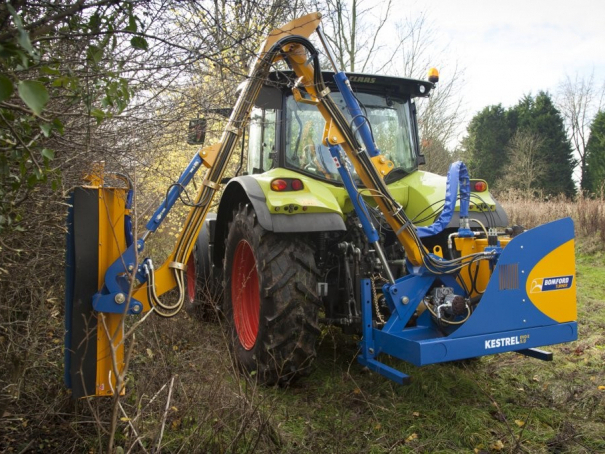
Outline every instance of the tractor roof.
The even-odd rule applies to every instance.
[[[425,97],[429,96],[430,90],[434,88],[434,84],[428,81],[400,77],[355,73],[347,73],[348,78],[354,91],[366,93],[373,93],[381,95],[387,95],[395,97]],[[277,71],[269,73],[269,85],[287,86],[286,83],[296,78],[295,74],[291,71]],[[324,82],[331,88],[335,88],[335,84],[333,80],[333,72],[322,71]]]

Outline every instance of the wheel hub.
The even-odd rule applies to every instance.
[[[231,280],[231,291],[234,323],[239,340],[242,346],[247,350],[251,350],[255,343],[258,334],[260,305],[259,283],[256,265],[256,261],[250,244],[246,240],[241,240],[237,245],[234,257]]]

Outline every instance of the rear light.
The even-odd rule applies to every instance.
[[[487,184],[485,181],[479,180],[474,180],[476,181],[471,181],[471,190],[474,192],[483,192],[487,190]]]
[[[271,189],[274,191],[282,191],[286,190],[288,185],[286,181],[282,179],[276,179],[271,182]]]
[[[270,185],[272,190],[277,192],[290,191],[299,191],[305,188],[302,181],[298,179],[284,178],[282,179],[276,179],[271,181]]]

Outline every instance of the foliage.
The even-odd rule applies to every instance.
[[[541,91],[536,97],[526,96],[511,110],[514,128],[519,131],[537,134],[541,138],[540,146],[537,151],[537,156],[544,168],[542,175],[536,179],[535,188],[552,195],[563,194],[568,197],[575,195],[575,187],[572,177],[575,164],[570,142],[566,135],[562,116],[555,106],[549,94]]]
[[[590,135],[586,147],[586,164],[585,177],[582,181],[582,188],[589,192],[602,195],[605,188],[605,111],[600,111],[595,117],[590,128]]]
[[[468,161],[469,172],[475,177],[487,180],[490,185],[496,186],[503,175],[502,169],[506,166],[509,160],[507,152],[507,146],[512,134],[508,111],[500,105],[486,107],[471,120],[467,129],[469,135],[462,141]]]
[[[65,217],[67,207],[64,198],[71,187],[82,184],[82,175],[96,161],[105,161],[106,173],[126,172],[140,189],[135,219],[144,222],[155,209],[193,150],[182,151],[187,131],[183,119],[194,117],[209,107],[224,107],[235,91],[235,78],[241,80],[244,63],[258,45],[257,26],[271,27],[263,2],[185,2],[80,0],[45,1],[0,3],[0,193],[2,204],[0,214],[0,364],[0,417],[16,412],[46,412],[53,403],[39,400],[47,393],[73,415],[81,410],[70,406],[66,393],[62,390],[61,366]],[[97,418],[99,434],[114,424],[117,414],[99,410],[88,415]],[[34,449],[64,451],[61,439],[55,439],[51,447],[41,440]],[[211,30],[222,30],[220,52],[214,46]],[[96,450],[116,444],[99,435]],[[208,14],[208,6],[222,6],[223,17]],[[240,66],[235,65],[236,77],[230,77],[229,68],[240,57]],[[284,14],[277,1],[267,1]],[[8,447],[3,437],[1,451]],[[192,91],[190,82],[198,85]]]
[[[554,105],[549,93],[541,92],[536,97],[526,96],[514,107],[506,109],[500,105],[487,107],[472,119],[467,129],[468,135],[462,140],[471,173],[488,181],[494,187],[504,189],[506,185],[517,184],[519,188],[530,189],[550,195],[564,194],[569,197],[576,193],[572,175],[575,164],[570,143],[566,135],[561,115]]]
[[[426,164],[423,170],[441,175],[446,175],[453,160],[453,154],[449,151],[444,143],[440,139],[423,138],[421,142],[421,151],[424,155],[426,160]]]
[[[322,331],[314,374],[291,388],[263,388],[239,375],[232,365],[219,322],[198,322],[182,314],[172,321],[156,318],[141,326],[131,366],[131,372],[119,419],[117,445],[134,452],[152,451],[173,452],[254,452],[277,453],[321,452],[357,453],[362,452],[529,452],[533,453],[566,452],[590,453],[604,451],[605,409],[605,372],[604,301],[605,257],[602,252],[588,255],[584,249],[586,236],[578,244],[579,341],[551,348],[555,360],[547,363],[512,353],[490,356],[473,361],[431,365],[420,368],[394,361],[389,364],[402,368],[414,378],[410,386],[400,386],[356,364],[357,340],[333,328]],[[89,404],[72,402],[60,384],[60,352],[53,340],[60,336],[43,329],[42,342],[35,347],[45,353],[42,361],[31,369],[20,399],[7,409],[8,415],[0,419],[0,450],[20,452],[27,446],[46,452],[101,452],[92,407],[103,420],[107,419],[108,399],[91,399]],[[551,214],[548,205],[534,205],[534,210],[545,216]],[[45,327],[61,328],[56,319],[50,319]],[[165,427],[163,439],[158,436],[163,422]]]
[[[124,111],[133,94],[122,72],[124,64],[115,58],[118,49],[124,48],[125,40],[121,35],[135,35],[143,23],[134,9],[135,1],[119,8],[110,0],[103,0],[98,2],[13,2],[0,4],[0,22],[4,25],[0,36],[0,136],[0,194],[2,201],[0,212],[0,232],[8,227],[16,227],[22,216],[21,205],[38,184],[51,181],[54,189],[59,188],[62,177],[58,160],[65,150],[57,146],[66,129],[74,126],[77,114],[89,120],[77,123],[88,133],[105,119]],[[147,48],[146,39],[140,36],[133,36],[130,43],[134,50]]]

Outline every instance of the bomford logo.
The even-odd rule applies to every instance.
[[[360,83],[374,83],[376,82],[376,78],[372,77],[352,76],[351,75],[350,80],[351,82]]]
[[[548,291],[569,289],[573,282],[573,276],[569,275],[569,276],[550,277],[544,278],[537,278],[532,281],[530,293],[538,293]]]

